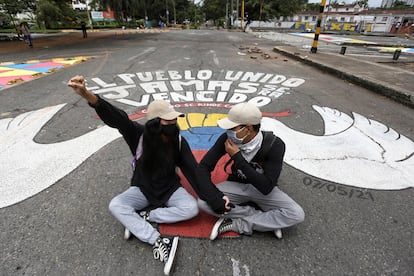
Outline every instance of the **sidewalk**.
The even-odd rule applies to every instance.
[[[406,70],[379,63],[381,60],[372,61],[360,58],[352,57],[344,55],[321,51],[314,53],[292,46],[276,46],[273,50],[289,57],[295,59],[329,73],[368,89],[372,91],[386,96],[411,107],[414,107],[414,71]]]

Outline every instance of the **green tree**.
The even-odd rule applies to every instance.
[[[194,14],[195,9],[194,5],[192,1],[190,2],[187,0],[174,0],[175,2],[176,17],[176,21],[181,24],[184,20],[189,19],[189,20],[193,18],[195,13]]]
[[[392,8],[399,10],[402,10],[410,8],[410,5],[409,5],[404,1],[397,0],[393,2]]]
[[[319,11],[320,9],[320,3],[309,3],[305,5],[305,9],[303,10],[310,11]]]
[[[213,20],[214,24],[218,26],[218,20],[220,19],[224,19],[226,16],[226,5],[223,5],[223,0],[204,0],[203,3],[201,10],[205,15],[205,19],[208,20]]]
[[[181,22],[187,19],[192,19],[197,12],[193,0],[93,0],[90,6],[98,6],[102,10],[107,10],[109,7],[114,13],[116,18],[119,23],[126,23],[127,21],[147,18],[149,20],[162,20],[167,23],[167,15],[169,23],[174,21],[174,18],[177,22]],[[166,14],[168,9],[168,15]]]
[[[15,29],[17,34],[18,33],[19,33],[15,18],[15,17],[17,13],[26,12],[30,12],[34,11],[35,5],[36,4],[34,0],[0,0],[0,10],[4,11],[10,19],[11,24]]]
[[[38,5],[37,14],[37,18],[39,25],[44,27],[48,29],[57,27],[59,19],[63,16],[57,4],[52,1],[46,0],[39,0]]]
[[[270,20],[280,16],[286,16],[291,15],[300,10],[304,10],[308,1],[306,0],[292,0],[288,1],[282,0],[245,0],[244,7],[245,12],[249,20]],[[204,0],[203,3],[202,9],[206,16],[207,21],[208,19],[216,20],[226,16],[226,6],[224,0]],[[240,6],[242,1],[239,1]],[[241,7],[238,8],[241,10]]]
[[[41,27],[44,27],[48,29],[72,27],[77,16],[69,4],[71,2],[67,0],[38,0],[37,5],[36,12],[38,25]]]
[[[368,0],[361,0],[359,1],[355,1],[354,4],[358,4],[359,6],[368,7]]]
[[[270,6],[269,13],[265,19],[272,19],[276,17],[283,16],[290,16],[294,14],[298,11],[304,10],[308,1],[306,0],[295,0],[287,1],[280,0],[276,1],[268,1]]]
[[[126,22],[130,19],[141,19],[147,17],[149,20],[154,19],[158,20],[158,19],[162,18],[166,21],[166,11],[168,7],[170,13],[174,10],[173,1],[169,0],[168,1],[162,0],[101,0],[97,2],[99,2],[103,9],[109,8],[113,11],[118,22]]]

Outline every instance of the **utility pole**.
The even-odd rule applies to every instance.
[[[313,44],[311,49],[311,53],[316,53],[317,51],[317,47],[320,31],[321,22],[323,17],[324,9],[326,2],[326,0],[322,0],[320,5],[320,9],[318,18],[316,27],[314,39]]]
[[[241,7],[241,29],[244,30],[244,0],[242,0]]]

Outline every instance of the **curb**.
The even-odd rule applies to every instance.
[[[362,78],[353,74],[341,71],[331,66],[321,63],[315,61],[302,56],[298,53],[292,53],[278,47],[274,47],[273,51],[302,62],[306,64],[310,65],[325,72],[327,72],[340,78],[370,90],[374,92],[385,96],[410,107],[414,109],[414,96],[407,90],[387,84],[389,83],[382,82],[378,80],[373,80],[366,78]]]

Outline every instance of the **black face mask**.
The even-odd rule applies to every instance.
[[[161,125],[161,131],[164,135],[173,137],[178,135],[179,133],[179,129],[177,125],[178,124],[170,124],[166,125]]]

